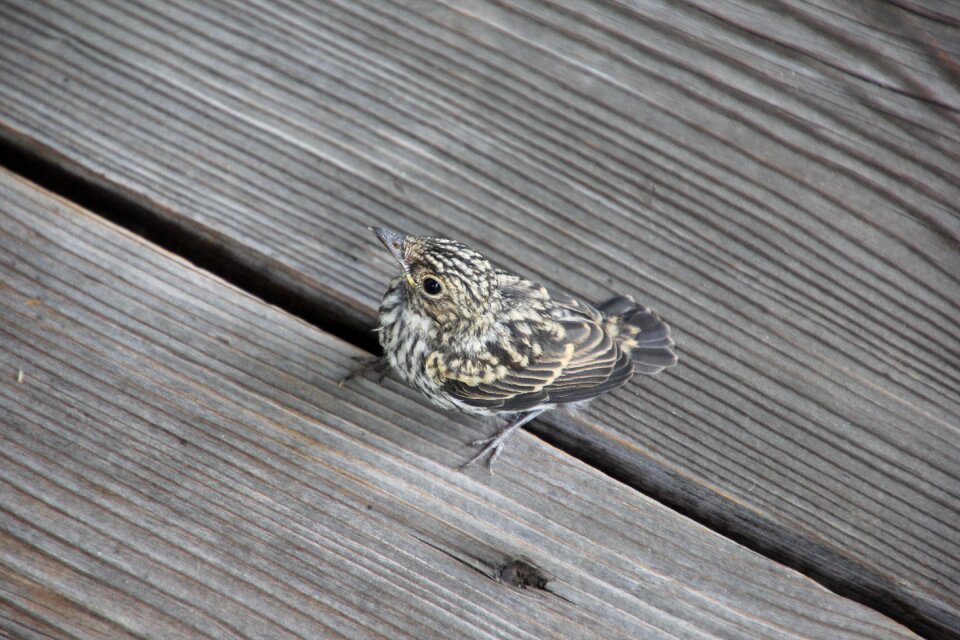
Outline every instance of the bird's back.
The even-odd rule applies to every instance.
[[[617,296],[596,307],[564,295],[551,294],[542,286],[506,272],[499,272],[500,291],[505,303],[499,335],[507,336],[508,344],[497,344],[492,347],[508,365],[496,379],[470,385],[458,380],[448,381],[442,389],[466,410],[489,412],[516,412],[585,401],[624,385],[635,373],[654,374],[676,363],[669,327],[652,312],[625,296]],[[509,362],[510,354],[527,353],[522,362]]]

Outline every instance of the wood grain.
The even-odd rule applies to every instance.
[[[914,638],[903,628],[697,525],[524,434],[497,476],[473,478],[450,468],[472,430],[428,409],[405,387],[360,380],[341,390],[336,386],[358,350],[264,304],[72,206],[2,172],[0,179],[0,311],[4,380],[0,387],[0,628],[71,637],[181,637],[520,638],[757,637]],[[548,579],[544,589],[511,587],[496,579],[504,566],[521,556],[541,567]]]
[[[327,305],[354,327],[367,326],[393,265],[362,228],[371,223],[458,237],[508,267],[590,299],[629,292],[663,314],[676,329],[683,364],[665,376],[639,382],[571,419],[557,414],[540,425],[540,431],[615,474],[725,531],[935,635],[951,636],[960,625],[960,482],[957,472],[960,401],[960,285],[958,17],[954,3],[750,3],[484,2],[351,2],[195,3],[80,2],[0,6],[0,116],[8,133],[88,178],[145,202],[192,234],[205,234],[243,262],[282,278],[289,290]]]

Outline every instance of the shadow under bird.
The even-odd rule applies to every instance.
[[[669,328],[659,317],[627,296],[616,296],[596,306],[546,290],[544,286],[492,266],[486,258],[457,241],[441,238],[408,236],[386,228],[370,228],[398,261],[403,271],[391,281],[379,308],[379,338],[386,360],[405,382],[419,390],[437,406],[473,414],[509,414],[512,420],[492,437],[473,442],[480,450],[459,468],[465,468],[486,456],[491,469],[510,435],[544,411],[562,405],[582,403],[625,384],[636,373],[653,375],[677,363]]]

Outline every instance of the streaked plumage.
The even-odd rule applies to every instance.
[[[518,414],[514,421],[494,437],[474,443],[485,447],[463,467],[489,453],[492,466],[509,434],[546,409],[565,404],[583,402],[625,384],[634,373],[654,374],[676,363],[669,327],[650,311],[635,304],[631,297],[617,296],[596,307],[566,296],[549,293],[545,287],[492,266],[482,255],[451,239],[406,236],[386,229],[372,229],[401,265],[403,272],[391,281],[380,307],[379,337],[386,357],[401,378],[442,408],[482,414]]]

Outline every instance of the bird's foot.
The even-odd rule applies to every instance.
[[[506,426],[491,437],[472,441],[471,446],[482,447],[475,455],[457,468],[458,471],[462,471],[488,455],[487,464],[488,470],[493,474],[493,465],[501,453],[507,440],[517,430],[542,413],[543,408],[522,413]]]
[[[483,447],[475,455],[457,468],[459,472],[472,465],[484,457],[488,455],[487,466],[490,472],[493,473],[493,464],[502,451],[506,441],[512,433],[512,429],[507,428],[500,431],[494,436],[489,438],[476,440],[470,443],[473,447]]]
[[[387,372],[389,361],[385,356],[370,357],[366,356],[359,356],[351,358],[356,362],[361,363],[353,369],[343,378],[338,383],[338,388],[343,386],[354,378],[364,376],[373,370],[378,373],[377,383],[381,383]]]

